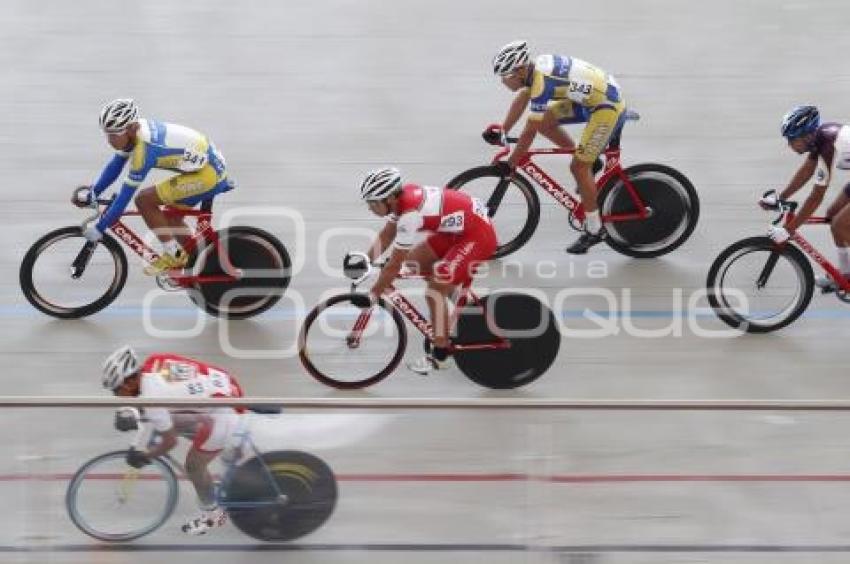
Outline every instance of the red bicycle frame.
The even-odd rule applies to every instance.
[[[795,242],[810,258],[828,273],[840,286],[840,290],[850,293],[850,281],[810,243],[796,230],[792,236],[791,241]],[[828,218],[820,216],[813,216],[804,222],[804,224],[821,225],[831,223]],[[786,213],[784,225],[793,220],[796,214],[792,209]]]
[[[531,158],[536,155],[565,155],[574,154],[575,149],[553,148],[539,148],[530,150],[518,161],[517,170],[521,170],[553,198],[572,213],[578,221],[584,221],[585,213],[581,201],[572,195],[536,164]],[[609,148],[604,151],[606,162],[602,175],[596,180],[597,191],[607,184],[609,180],[614,177],[620,178],[637,209],[636,212],[605,215],[600,216],[604,222],[613,222],[646,219],[650,213],[622,168],[620,161],[620,148],[614,149]],[[493,158],[493,164],[510,154],[511,149],[507,144]]]
[[[434,337],[433,326],[405,296],[394,286],[390,286],[383,296],[415,327],[419,330],[428,341],[433,343]],[[454,327],[462,310],[470,303],[480,307],[481,301],[474,293],[471,288],[472,279],[462,285],[455,301],[455,306],[450,319],[450,327]],[[497,350],[510,348],[510,342],[502,337],[498,337],[496,341],[490,342],[459,344],[451,343],[449,349],[451,353],[463,351],[478,350]],[[355,348],[359,343],[363,332],[366,328],[371,317],[373,308],[365,308],[358,317],[347,339],[348,346]],[[407,274],[403,272],[397,278],[402,279],[427,279],[427,276],[416,274]],[[494,325],[488,322],[488,327]]]
[[[169,217],[194,217],[198,219],[193,233],[183,245],[184,251],[190,254],[198,248],[201,242],[207,242],[220,248],[220,241],[217,233],[212,226],[212,215],[211,206],[207,205],[198,210],[176,208],[165,205],[162,209],[164,214]],[[230,262],[226,252],[219,248],[219,259],[225,271],[234,274],[204,275],[196,275],[184,274],[182,270],[175,270],[168,273],[169,280],[179,287],[191,287],[198,284],[211,283],[223,283],[235,282],[241,278],[241,274]],[[159,255],[148,246],[132,229],[120,219],[109,228],[115,236],[129,247],[147,263],[151,263],[158,259]],[[125,211],[121,217],[141,216],[139,211]],[[100,202],[108,205],[111,201]]]

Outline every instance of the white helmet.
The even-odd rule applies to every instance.
[[[402,187],[402,180],[400,171],[396,168],[392,167],[386,167],[372,170],[365,178],[361,184],[360,189],[362,198],[367,201],[377,201],[382,200],[399,191]]]
[[[500,76],[504,76],[510,74],[518,68],[528,63],[530,58],[527,42],[523,40],[517,40],[509,43],[503,46],[493,60],[494,73]]]
[[[105,132],[110,133],[121,133],[131,124],[137,121],[139,112],[138,107],[133,99],[117,99],[108,103],[102,108],[99,121],[101,129]]]
[[[138,358],[134,350],[129,345],[125,345],[114,351],[105,361],[103,365],[103,374],[102,383],[104,388],[114,391],[121,386],[126,378],[138,372],[139,368],[139,363]]]

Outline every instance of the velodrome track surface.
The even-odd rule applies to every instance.
[[[346,286],[336,269],[345,250],[366,247],[362,232],[380,227],[357,198],[357,184],[367,169],[396,163],[412,181],[437,184],[491,157],[478,132],[501,118],[511,97],[488,70],[493,51],[510,39],[527,37],[537,52],[563,52],[591,61],[616,75],[630,104],[644,116],[624,132],[624,163],[663,162],[683,171],[698,188],[702,205],[701,222],[689,242],[666,258],[637,262],[601,246],[580,259],[562,252],[576,234],[567,228],[564,211],[547,198],[535,239],[477,284],[482,288],[534,287],[555,304],[566,333],[555,368],[531,387],[511,393],[487,393],[453,370],[424,380],[402,370],[359,397],[490,397],[643,399],[846,398],[850,389],[843,366],[850,310],[833,298],[817,295],[805,317],[776,335],[731,337],[698,299],[708,266],[721,248],[744,236],[764,233],[771,218],[753,204],[762,190],[783,185],[799,163],[778,135],[779,118],[794,103],[817,103],[828,120],[848,121],[846,1],[617,1],[585,5],[545,1],[523,8],[508,2],[329,2],[152,2],[120,7],[96,2],[7,2],[0,23],[0,166],[4,177],[0,258],[0,345],[5,395],[98,395],[101,359],[125,341],[145,352],[173,350],[231,368],[252,396],[341,397],[311,380],[291,352],[301,315],[328,289]],[[340,473],[343,497],[330,523],[294,547],[257,546],[231,527],[205,539],[183,539],[176,524],[193,509],[188,488],[172,522],[138,544],[107,552],[79,533],[66,520],[61,498],[68,474],[92,455],[126,444],[112,429],[109,411],[52,410],[0,411],[7,455],[0,466],[0,499],[8,500],[0,535],[1,562],[154,562],[167,550],[214,562],[398,562],[625,562],[845,562],[849,551],[846,416],[833,414],[661,413],[371,413],[295,414],[254,424],[264,448],[296,447],[318,452]],[[297,258],[292,286],[281,304],[255,320],[223,323],[204,317],[180,294],[156,300],[147,331],[140,304],[153,285],[133,260],[127,290],[112,307],[83,321],[63,322],[44,317],[22,300],[16,276],[25,248],[49,229],[81,221],[85,214],[67,204],[72,187],[92,180],[110,155],[94,120],[103,101],[133,95],[146,115],[198,127],[217,141],[240,188],[218,200],[217,210],[276,233]],[[588,338],[587,307],[610,319],[607,336]],[[812,240],[831,258],[828,235],[812,229]],[[610,289],[611,304],[591,295],[600,288]],[[604,278],[589,275],[602,263]],[[409,355],[420,352],[414,337]]]

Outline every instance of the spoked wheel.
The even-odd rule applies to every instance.
[[[20,284],[23,294],[36,309],[50,316],[68,319],[88,316],[104,308],[116,299],[122,290],[127,278],[127,259],[119,244],[106,234],[99,244],[95,247],[81,275],[76,279],[72,277],[72,264],[79,255],[87,242],[78,226],[70,226],[52,231],[34,243],[24,256],[19,273]]]
[[[615,250],[628,256],[646,258],[661,256],[674,250],[687,240],[696,226],[699,214],[699,198],[691,182],[682,174],[669,166],[657,164],[642,164],[626,168],[625,173],[641,200],[649,208],[650,216],[644,219],[606,222],[605,226],[608,233],[607,243]],[[598,197],[603,215],[635,213],[639,210],[630,192],[620,177],[614,176],[601,190]]]
[[[232,273],[219,255],[219,249],[226,249],[230,265],[243,272],[243,278],[233,282],[198,283],[190,294],[193,301],[211,315],[235,319],[244,319],[260,314],[275,305],[282,297],[289,283],[291,275],[291,259],[286,249],[278,239],[264,230],[242,226],[218,231],[219,245],[208,245],[199,251],[195,261],[197,274],[201,276],[212,276]]]
[[[796,320],[806,309],[814,293],[814,277],[810,263],[799,249],[792,245],[777,246],[768,237],[752,237],[738,242],[725,249],[715,260],[710,269],[707,279],[708,301],[718,317],[733,328],[752,333],[764,333],[782,328]]]
[[[474,350],[457,352],[453,355],[458,368],[470,379],[480,385],[494,389],[511,389],[529,384],[546,372],[556,358],[560,346],[561,336],[554,315],[546,305],[530,295],[514,293],[496,293],[481,298],[481,307],[468,305],[459,317],[454,342],[460,344],[495,342],[500,334],[510,342],[510,348],[494,350]]]
[[[335,509],[338,496],[337,482],[331,468],[323,461],[314,455],[297,451],[275,451],[262,454],[262,461],[255,457],[248,460],[236,468],[222,494],[228,507],[228,513],[234,525],[249,536],[266,541],[289,541],[311,533],[325,523]]]
[[[524,245],[532,236],[538,224],[540,216],[540,206],[539,199],[533,187],[527,179],[518,174],[512,176],[501,185],[503,178],[493,166],[484,166],[471,169],[458,175],[448,183],[448,188],[459,189],[480,200],[488,207],[488,214],[492,220],[499,244],[492,258],[501,258],[514,252]]]
[[[382,298],[378,304],[368,308],[369,298],[363,294],[343,294],[329,299],[319,304],[306,316],[299,338],[299,355],[302,363],[311,375],[323,384],[340,389],[355,389],[367,387],[384,379],[393,371],[402,359],[408,339],[402,316]]]
[[[159,459],[154,459],[151,464],[140,470],[128,466],[125,461],[126,451],[115,451],[97,457],[84,464],[72,477],[66,493],[66,507],[71,520],[81,531],[101,541],[129,541],[151,533],[159,527],[170,517],[177,503],[179,490],[177,478],[169,465]]]

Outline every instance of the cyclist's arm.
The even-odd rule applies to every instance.
[[[394,240],[397,232],[397,224],[395,220],[390,219],[381,230],[367,253],[369,258],[370,262],[374,262],[377,258],[381,256]]]
[[[388,261],[382,269],[380,274],[371,291],[374,296],[380,296],[393,282],[397,277],[404,261],[415,242],[416,233],[423,227],[424,219],[420,211],[409,211],[400,215],[394,223],[396,232],[394,237],[393,250]]]
[[[117,197],[109,207],[98,222],[96,227],[100,232],[104,232],[120,218],[132,198],[133,194],[143,181],[151,167],[147,160],[147,156],[143,147],[138,146],[134,151],[131,169]]]
[[[798,214],[794,217],[793,221],[789,221],[784,227],[790,232],[793,232],[809,218],[813,214],[823,201],[827,186],[816,185],[800,209]]]
[[[375,296],[380,296],[385,290],[391,286],[393,282],[398,276],[402,266],[410,250],[406,248],[395,247],[392,252],[387,263],[383,267],[379,276],[372,288],[371,293]]]
[[[150,448],[144,451],[149,458],[155,458],[163,455],[171,450],[177,444],[177,434],[170,413],[167,408],[155,407],[146,409],[146,415],[152,428],[159,434],[160,441]],[[141,449],[145,449],[146,445],[137,445]]]
[[[177,443],[177,435],[176,431],[173,427],[167,431],[159,433],[160,441],[149,449],[145,451],[145,455],[151,459],[160,457],[169,452]]]
[[[527,121],[525,126],[511,154],[507,160],[512,167],[516,167],[519,161],[529,150],[539,130],[541,121],[530,117]]]
[[[514,125],[518,122],[529,103],[530,97],[530,88],[524,88],[518,92],[510,106],[502,125],[503,129],[506,133],[512,129]]]
[[[779,198],[783,200],[789,199],[807,183],[814,173],[817,165],[817,158],[807,158],[795,174],[785,189],[779,194]]]
[[[100,232],[104,232],[119,219],[131,200],[136,187],[125,183],[122,187],[116,199],[112,202],[107,210],[95,226]]]
[[[130,153],[125,151],[117,151],[113,157],[106,166],[97,180],[92,186],[92,192],[96,198],[107,188],[113,184],[120,174],[129,157]]]

